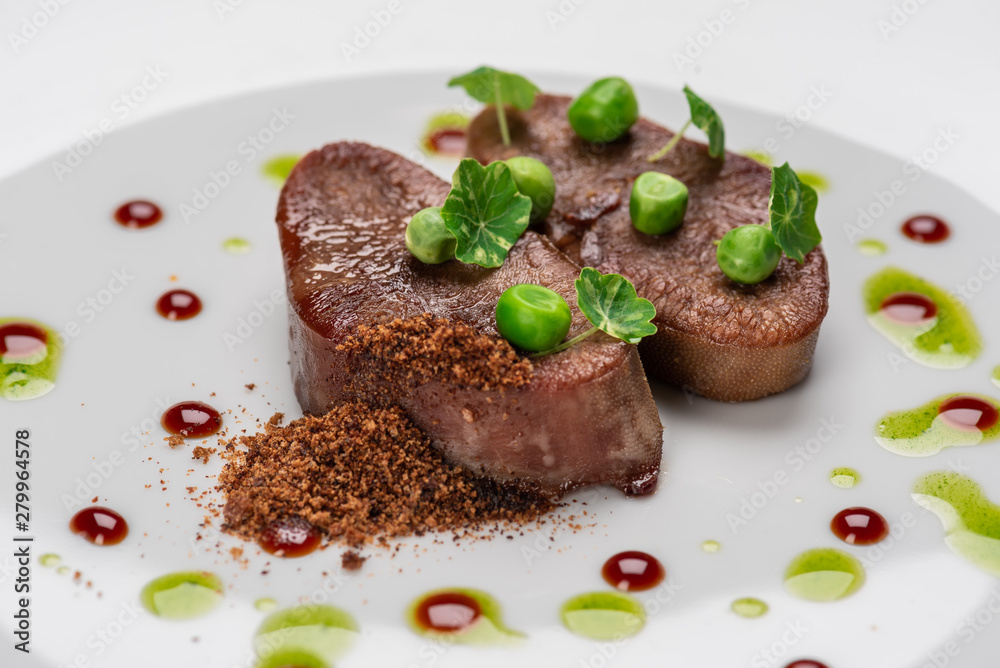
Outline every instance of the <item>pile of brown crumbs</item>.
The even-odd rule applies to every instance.
[[[361,325],[354,336],[337,348],[349,353],[348,365],[354,379],[354,386],[368,390],[375,387],[393,387],[399,389],[428,382],[445,380],[458,386],[486,391],[518,388],[530,382],[534,370],[529,359],[520,358],[508,342],[502,338],[483,334],[464,323],[423,315],[402,320],[397,319],[386,325]]]
[[[273,520],[298,515],[324,532],[330,539],[353,546],[391,538],[443,530],[474,532],[536,521],[558,505],[546,498],[477,477],[462,468],[446,463],[423,432],[396,407],[379,408],[360,403],[341,404],[322,417],[307,416],[282,427],[273,419],[262,433],[235,439],[246,451],[227,446],[229,462],[219,476],[219,489],[227,495],[224,530],[250,540],[256,539]]]

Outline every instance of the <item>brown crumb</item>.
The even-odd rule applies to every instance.
[[[249,383],[245,385],[246,389],[251,391],[255,389],[256,385],[255,383]]]
[[[344,570],[351,571],[355,571],[359,570],[367,559],[367,557],[361,555],[357,552],[352,550],[347,550],[341,554],[341,565]]]
[[[239,547],[232,547],[229,552],[233,558],[238,560],[242,557],[243,553],[243,548]]]
[[[192,459],[201,459],[206,464],[208,463],[211,457],[217,450],[214,448],[208,448],[201,446],[197,446],[192,451]]]
[[[225,455],[230,459],[218,478],[220,490],[226,494],[224,530],[250,540],[256,539],[273,520],[291,516],[301,517],[323,531],[328,538],[354,546],[400,536],[419,535],[433,531],[461,530],[468,533],[501,525],[537,521],[557,504],[532,492],[506,487],[446,462],[424,434],[396,407],[378,408],[355,402],[339,405],[323,417],[307,416],[277,428],[273,417],[264,433],[237,438],[243,449]]]
[[[96,496],[91,499],[91,503],[97,503],[99,498],[100,497]]]
[[[175,448],[184,444],[184,440],[181,436],[177,435],[172,435],[163,439],[171,448]]]

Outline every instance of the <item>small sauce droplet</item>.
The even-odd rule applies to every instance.
[[[262,533],[258,540],[259,545],[268,553],[290,558],[305,556],[316,550],[321,541],[321,534],[318,528],[302,518],[297,516],[282,518],[272,521]]]
[[[646,619],[645,608],[638,600],[627,594],[619,592],[594,592],[579,595],[568,600],[561,608],[560,616],[565,627],[575,634],[595,640],[608,640],[633,636],[640,632],[644,626]]]
[[[415,620],[418,625],[427,630],[441,632],[453,632],[465,630],[481,617],[482,610],[479,604],[474,598],[459,592],[443,592],[424,597],[418,604],[415,610]]]
[[[854,469],[846,467],[832,469],[830,476],[830,482],[835,486],[844,489],[849,489],[854,487],[860,482],[861,478],[860,474]]]
[[[192,619],[206,614],[215,608],[223,599],[223,587],[219,578],[214,574],[202,571],[174,573],[162,576],[148,583],[141,592],[141,599],[144,607],[156,616],[171,619]]]
[[[871,509],[863,507],[852,507],[841,511],[835,515],[831,523],[831,530],[839,538],[848,544],[857,545],[870,545],[882,541],[889,533],[888,523],[882,515]]]
[[[719,551],[721,547],[721,545],[718,541],[714,540],[705,540],[701,546],[703,551],[707,553],[715,553]]]
[[[32,321],[10,318],[0,319],[0,397],[11,401],[35,399],[54,389],[62,347],[58,336],[46,326]]]
[[[839,550],[828,548],[819,548],[806,551],[796,557],[787,568],[784,577],[785,588],[792,594],[805,600],[821,602],[839,600],[856,592],[864,582],[865,576],[861,563],[854,557]]]
[[[251,243],[245,239],[238,237],[232,237],[223,241],[222,247],[225,252],[236,255],[249,253],[252,249]]]
[[[807,659],[801,659],[792,662],[786,665],[785,668],[828,668],[826,665],[818,661]]]
[[[745,618],[754,618],[761,617],[769,611],[769,606],[763,601],[759,599],[751,597],[745,597],[734,601],[731,605],[731,610],[736,614]]]
[[[275,599],[268,597],[264,597],[256,600],[254,604],[255,609],[259,611],[268,611],[276,609],[277,605],[277,601]]]
[[[39,556],[39,562],[43,567],[50,568],[54,568],[60,565],[61,561],[61,557],[59,555],[52,553],[47,553]]]
[[[991,378],[991,382],[996,386],[1000,387],[1000,364],[992,369]]]
[[[878,239],[863,239],[857,243],[857,250],[863,255],[874,257],[884,255],[888,250],[888,245]]]
[[[44,353],[48,346],[48,334],[44,329],[33,324],[24,322],[10,322],[0,326],[0,355],[4,364],[24,363],[28,360]]]
[[[935,216],[923,214],[911,218],[904,222],[901,228],[903,235],[917,242],[926,244],[939,243],[950,237],[950,228],[944,221]]]
[[[124,518],[116,511],[103,507],[93,506],[78,511],[72,518],[69,524],[71,531],[82,536],[89,541],[97,545],[114,545],[122,542],[128,534],[128,525]]]
[[[910,292],[893,293],[882,300],[880,307],[881,312],[895,322],[906,324],[921,324],[931,321],[938,313],[937,305],[929,298],[922,294]]]
[[[164,413],[161,419],[161,424],[166,431],[185,438],[203,438],[214,434],[221,428],[222,418],[217,410],[205,403],[196,401],[179,402],[168,408]]]
[[[169,320],[185,320],[196,316],[202,309],[202,303],[199,297],[190,291],[181,289],[169,291],[161,296],[156,305],[157,312],[163,317]]]
[[[992,404],[977,397],[964,395],[960,395],[947,399],[941,403],[938,409],[939,414],[943,420],[952,426],[963,430],[984,432],[995,426],[1000,418],[1000,411]]]
[[[602,569],[602,577],[612,586],[623,591],[643,591],[653,588],[662,582],[665,577],[665,570],[661,563],[654,557],[641,551],[627,551],[616,554],[607,560]]]
[[[123,204],[114,212],[114,218],[120,225],[132,229],[138,229],[151,226],[159,222],[163,218],[162,210],[154,203],[144,200],[134,200]]]
[[[427,144],[429,149],[433,152],[441,155],[458,156],[464,156],[466,149],[466,133],[464,129],[458,128],[441,128],[431,133],[427,138]]]
[[[67,566],[63,565],[64,566],[59,566],[56,571],[58,575],[65,575],[69,574],[71,569]]]
[[[941,521],[946,531],[945,542],[949,548],[979,568],[996,577],[1000,576],[1000,506],[989,499],[980,485],[973,479],[963,474],[951,471],[937,471],[924,476],[916,482],[912,491],[912,498],[920,505],[935,513]]]

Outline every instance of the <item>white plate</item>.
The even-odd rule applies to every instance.
[[[81,332],[69,341],[56,390],[34,401],[0,404],[6,443],[18,428],[32,430],[33,554],[57,553],[91,588],[32,562],[32,656],[39,666],[96,665],[247,666],[252,635],[263,616],[252,604],[264,595],[289,606],[329,586],[329,601],[357,616],[364,634],[339,666],[610,665],[763,666],[811,656],[833,667],[922,666],[953,641],[960,654],[949,665],[984,666],[975,657],[998,655],[1000,633],[961,634],[962,619],[980,613],[997,582],[945,548],[940,522],[913,503],[908,492],[916,476],[961,460],[995,500],[1000,500],[1000,445],[987,445],[915,460],[892,455],[873,442],[872,427],[886,410],[912,407],[945,392],[992,392],[988,372],[999,359],[992,339],[1000,327],[997,281],[986,281],[969,305],[987,340],[983,356],[964,370],[942,371],[905,363],[895,372],[888,356],[896,350],[866,323],[859,292],[864,278],[888,263],[907,268],[947,288],[967,282],[1000,244],[999,218],[958,188],[925,173],[913,182],[900,161],[805,126],[789,136],[775,118],[719,104],[732,149],[750,149],[775,139],[778,160],[826,175],[832,188],[820,197],[820,218],[832,280],[831,309],[822,330],[813,371],[805,383],[780,396],[737,406],[716,403],[653,384],[664,425],[666,473],[653,497],[629,501],[616,492],[589,492],[590,528],[549,541],[546,533],[457,546],[410,540],[394,559],[377,549],[359,574],[341,575],[336,547],[298,560],[273,559],[225,534],[193,541],[204,512],[186,499],[185,486],[209,487],[220,462],[194,462],[186,449],[169,450],[156,420],[159,405],[195,398],[226,410],[229,430],[249,428],[278,410],[298,415],[289,377],[285,312],[279,306],[231,353],[224,340],[284,283],[273,219],[278,189],[259,174],[265,159],[280,153],[301,153],[333,140],[360,139],[398,151],[448,177],[455,162],[423,158],[417,143],[428,118],[440,109],[470,107],[460,91],[446,89],[447,73],[335,81],[262,92],[183,111],[107,136],[60,182],[48,160],[0,184],[2,315],[36,318],[60,330],[75,321]],[[637,637],[618,646],[571,636],[558,622],[558,608],[572,594],[607,589],[598,572],[605,558],[622,549],[643,549],[662,559],[674,587]],[[520,649],[454,648],[441,651],[405,628],[402,610],[416,595],[439,586],[472,586],[490,591],[501,601],[507,623],[529,637]],[[101,637],[153,576],[186,569],[211,569],[228,585],[225,603],[205,618],[171,623],[143,613],[108,644]],[[818,546],[838,547],[872,562],[860,593],[833,604],[806,603],[784,593],[781,574],[793,555]],[[95,547],[68,532],[65,496],[117,450],[125,460],[93,491],[80,492],[126,514],[132,535],[119,547]],[[916,524],[877,549],[846,547],[827,528],[834,512],[854,504],[874,507],[895,525],[909,512]],[[884,257],[862,257],[848,238],[846,227],[898,179],[906,188],[866,232],[891,246]],[[953,238],[937,248],[908,242],[897,230],[905,217],[923,211],[937,212],[953,224]],[[204,313],[188,322],[166,322],[151,308],[162,291],[188,287],[204,298]],[[148,198],[164,206],[166,219],[148,230],[128,231],[110,221],[114,208],[131,198]],[[680,92],[638,86],[644,113],[675,127],[688,114]],[[735,533],[725,519],[780,470],[789,475],[747,525]],[[242,170],[203,211],[186,223],[180,211],[231,160]],[[91,319],[81,302],[100,295],[117,269],[135,278]],[[276,112],[294,116],[256,156],[244,141],[267,127]],[[770,604],[770,614],[750,621],[728,611],[731,600],[757,596]],[[819,435],[825,420],[837,423],[836,435],[800,465],[794,453]],[[854,490],[837,489],[827,479],[835,466],[856,467],[864,481]],[[543,89],[572,93],[589,83],[575,78],[538,75]],[[230,235],[248,238],[254,251],[239,256],[224,254],[220,243]],[[13,609],[11,558],[4,558],[4,610]],[[231,547],[245,547],[250,566],[242,568],[226,554]],[[721,552],[707,555],[700,547],[705,538],[722,542]],[[152,428],[132,449],[127,431]],[[771,664],[760,654],[769,648],[782,656]],[[5,446],[3,470],[11,470],[12,451]]]

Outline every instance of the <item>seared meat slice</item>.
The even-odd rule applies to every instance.
[[[500,294],[512,284],[532,282],[554,289],[575,305],[574,281],[580,268],[539,234],[528,231],[514,247],[502,268],[486,269],[453,261],[434,266],[419,263],[405,249],[404,228],[410,217],[424,206],[442,205],[450,186],[421,167],[389,151],[358,143],[335,143],[308,154],[295,168],[282,191],[277,218],[286,272],[290,309],[291,365],[297,395],[304,412],[321,413],[343,400],[348,382],[354,393],[362,376],[349,374],[347,353],[337,349],[362,326],[425,314],[467,324],[481,333],[497,337],[493,313]],[[563,352],[535,361],[531,382],[516,389],[484,390],[457,383],[450,373],[387,399],[403,408],[450,460],[496,479],[557,492],[584,485],[607,483],[634,495],[654,491],[661,458],[662,426],[635,347],[601,334]],[[571,335],[589,327],[582,315],[576,313]],[[374,399],[386,399],[374,381],[367,389]]]
[[[594,145],[577,138],[565,117],[570,98],[540,94],[531,110],[508,114],[512,146],[503,147],[492,108],[484,111],[470,125],[468,154],[484,163],[519,155],[533,156],[550,166],[557,184],[555,204],[543,227],[547,236],[576,262],[607,272],[619,272],[634,283],[640,295],[655,303],[657,334],[643,340],[639,347],[644,366],[651,376],[715,400],[746,401],[783,391],[801,381],[809,371],[822,320],[827,312],[829,285],[826,260],[820,247],[807,255],[803,266],[784,256],[772,277],[755,286],[739,286],[725,277],[717,266],[713,242],[738,225],[768,222],[769,168],[745,157],[728,152],[724,164],[708,156],[706,145],[684,139],[663,159],[650,165],[646,158],[669,141],[673,132],[641,118],[623,138],[604,145]],[[681,179],[689,189],[689,204],[683,224],[676,231],[660,236],[644,235],[632,227],[627,204],[635,177],[653,169]]]

